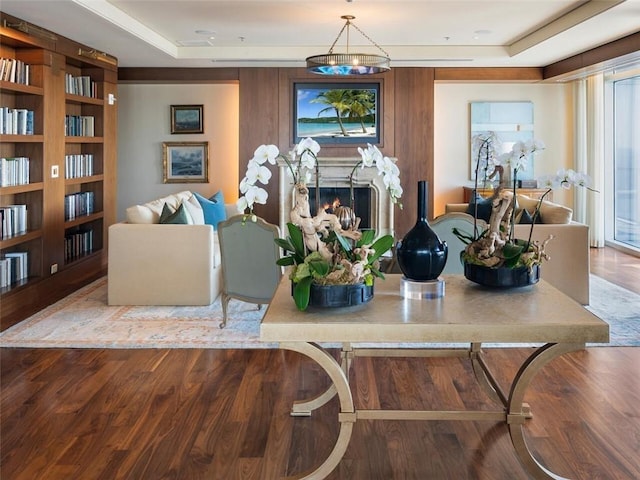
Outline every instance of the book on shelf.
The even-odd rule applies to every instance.
[[[11,58],[0,58],[0,80],[26,85],[30,85],[30,66],[22,61]]]
[[[81,256],[91,253],[93,250],[93,229],[80,229],[80,230],[66,234],[65,237],[65,260],[69,261]]]
[[[79,178],[93,175],[93,154],[73,154],[65,156],[65,179]]]
[[[21,280],[28,278],[28,252],[6,252],[0,262],[0,288],[4,288]]]
[[[97,98],[97,88],[96,83],[92,81],[90,76],[86,75],[75,76],[69,73],[65,73],[65,91],[70,94],[89,97],[93,98]]]
[[[65,210],[65,220],[67,221],[75,219],[76,217],[88,215],[94,213],[94,200],[95,196],[94,192],[89,191],[85,192],[81,192],[65,195],[64,212]]]
[[[65,136],[82,136],[93,137],[95,132],[94,130],[95,120],[93,116],[71,115],[66,115],[65,120]]]
[[[23,234],[27,232],[27,206],[23,204],[18,205],[8,205],[0,207],[0,218],[2,222],[1,227],[0,236],[4,239]]]
[[[27,109],[18,108],[0,107],[0,134],[34,135],[34,112]]]
[[[2,157],[0,160],[0,187],[4,187],[29,184],[30,180],[29,171],[29,157]]]
[[[19,83],[23,85],[30,85],[30,71],[29,64],[25,63],[21,60],[18,60],[14,58],[0,58],[0,79],[6,82]]]

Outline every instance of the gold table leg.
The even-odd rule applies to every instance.
[[[337,394],[336,385],[332,383],[323,393],[312,398],[304,400],[294,401],[291,413],[292,416],[310,416],[313,411],[321,407],[330,401]],[[341,362],[340,366],[348,379],[350,369],[353,356],[353,351],[349,343],[344,343],[341,352]],[[321,349],[323,348],[311,343],[317,348]]]
[[[584,348],[584,344],[576,343],[566,344],[547,344],[535,351],[523,364],[516,375],[512,384],[507,407],[507,422],[512,443],[522,464],[535,479],[544,479],[567,480],[550,471],[537,461],[528,447],[524,435],[523,427],[527,414],[527,409],[523,407],[523,399],[525,391],[533,378],[543,367],[553,360],[564,354]]]
[[[310,480],[323,479],[332,472],[341,460],[348,446],[356,419],[356,415],[352,396],[345,371],[348,367],[348,363],[342,366],[327,352],[317,345],[309,343],[281,343],[279,347],[303,354],[315,361],[329,376],[333,385],[324,393],[315,399],[304,403],[320,406],[325,403],[337,393],[340,404],[340,412],[338,418],[340,425],[339,435],[335,445],[329,456],[317,469],[301,478]],[[328,399],[326,398],[332,390],[336,390]]]

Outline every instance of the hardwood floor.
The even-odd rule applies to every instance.
[[[590,267],[592,273],[636,293],[640,294],[640,258],[612,248],[590,248]]]
[[[328,380],[319,367],[295,353],[276,350],[93,350],[4,348],[0,350],[0,476],[3,480],[202,479],[275,479],[311,470],[327,457],[337,437],[337,403],[335,399],[308,419],[288,416],[292,400],[308,397],[325,389]],[[532,407],[535,417],[527,422],[527,440],[541,461],[555,473],[577,480],[630,480],[640,478],[640,383],[638,379],[640,348],[599,347],[568,354],[546,367],[535,377],[525,399]],[[489,422],[358,421],[344,459],[328,478],[335,480],[442,479],[519,480],[528,478],[513,451],[506,426]],[[367,408],[496,408],[477,387],[467,362],[460,359],[357,359],[351,374],[356,405]],[[601,269],[608,278],[638,286],[637,259],[599,251],[591,272]],[[506,384],[530,349],[492,349],[487,354],[498,378]]]

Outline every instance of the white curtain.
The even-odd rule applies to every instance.
[[[583,188],[574,188],[574,220],[588,224],[590,228],[590,247],[604,247],[605,243],[604,193],[605,175],[605,146],[604,139],[605,131],[604,118],[604,77],[601,73],[575,82],[574,95],[574,114],[575,131],[574,160],[575,170],[588,173],[593,181],[592,187],[600,193],[590,192]]]

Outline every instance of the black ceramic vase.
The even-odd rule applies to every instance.
[[[442,242],[430,226],[427,220],[427,181],[418,181],[418,213],[416,225],[396,244],[396,255],[399,268],[407,279],[415,281],[423,281],[436,280],[443,270],[447,261],[448,249],[446,242]]]

